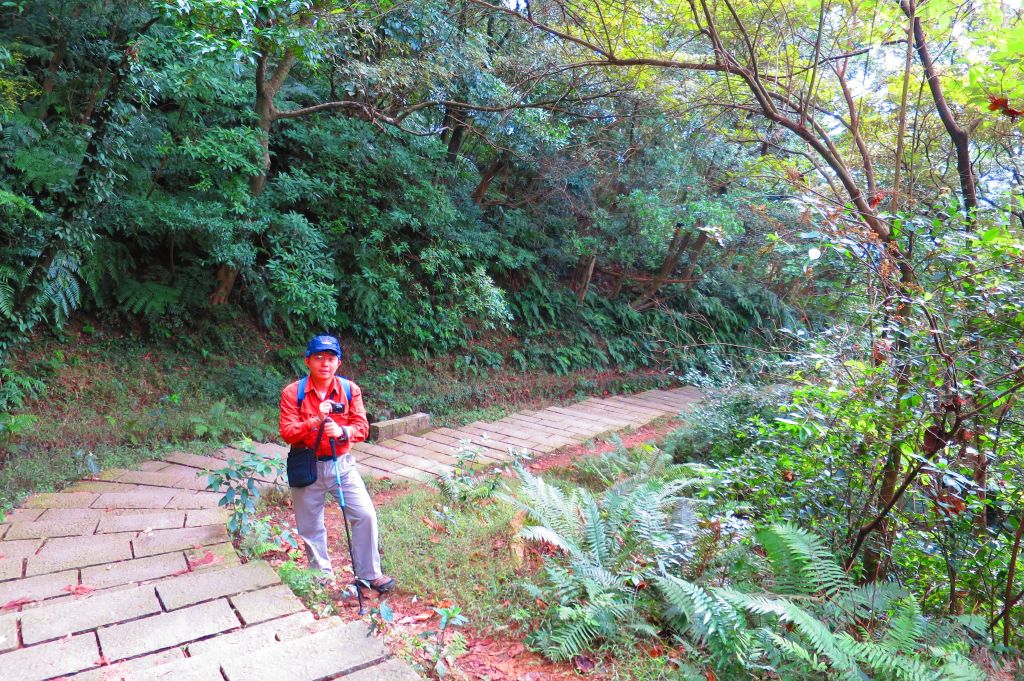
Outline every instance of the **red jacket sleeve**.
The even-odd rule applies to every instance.
[[[293,445],[301,443],[308,439],[311,446],[319,424],[319,419],[312,415],[301,415],[297,402],[298,381],[290,384],[283,389],[280,402],[279,431],[282,438],[286,443]]]

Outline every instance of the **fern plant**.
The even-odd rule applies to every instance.
[[[542,585],[527,585],[532,596],[547,604],[540,623],[528,641],[550,659],[565,660],[600,645],[674,636],[720,678],[783,678],[788,680],[981,681],[985,675],[966,657],[968,630],[962,622],[925,618],[913,596],[891,584],[856,586],[836,562],[823,538],[794,525],[776,525],[755,533],[766,559],[754,561],[759,573],[733,583],[707,585],[684,579],[698,530],[692,504],[680,492],[693,483],[678,472],[653,466],[636,470],[599,495],[582,488],[563,489],[518,467],[521,484],[516,494],[504,496],[533,522],[520,529],[520,537],[549,546]],[[620,457],[611,466],[622,472],[628,461]]]
[[[771,668],[785,679],[834,679],[894,681],[981,681],[985,674],[967,659],[966,628],[954,622],[933,622],[924,617],[916,600],[893,585],[873,585],[857,588],[837,564],[822,539],[794,525],[775,525],[756,534],[773,568],[764,583],[775,591],[742,591],[736,587],[704,587],[667,574],[658,578],[657,586],[665,601],[664,619],[674,632],[703,646],[718,665],[743,669],[749,674],[760,668]]]
[[[531,638],[531,642],[549,658],[567,660],[601,641],[627,640],[636,636],[655,636],[658,630],[648,616],[655,603],[649,588],[655,578],[677,562],[682,553],[683,528],[676,526],[674,509],[685,502],[677,495],[686,482],[634,478],[598,496],[584,489],[564,491],[516,465],[522,485],[517,494],[502,497],[526,513],[533,524],[524,525],[519,534],[526,540],[543,543],[558,550],[558,557],[546,562],[547,585],[542,589],[528,585],[534,596],[549,603],[544,621]]]

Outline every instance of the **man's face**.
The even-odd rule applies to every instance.
[[[332,352],[317,352],[304,359],[312,378],[322,379],[332,377],[337,370],[340,363],[339,356]]]

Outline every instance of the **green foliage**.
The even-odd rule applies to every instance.
[[[254,527],[258,526],[264,531],[256,517],[257,503],[260,497],[260,487],[267,479],[278,485],[283,478],[284,464],[283,459],[270,459],[254,453],[249,453],[239,460],[232,460],[227,465],[208,474],[207,488],[212,491],[225,491],[217,505],[231,510],[231,515],[227,524],[228,530],[237,536],[253,534]],[[294,544],[294,539],[285,539],[286,542]]]
[[[757,435],[757,423],[772,419],[777,412],[778,404],[784,399],[784,392],[771,386],[738,385],[711,393],[687,415],[687,422],[685,426],[670,433],[660,447],[677,462],[697,460],[716,462],[726,457],[740,453]]]
[[[208,413],[204,415],[194,415],[189,418],[196,437],[217,440],[222,440],[234,438],[251,438],[262,442],[269,434],[275,433],[275,425],[240,411],[229,409],[227,400],[218,400],[211,405]]]
[[[476,472],[481,466],[479,454],[471,449],[459,453],[456,463],[450,469],[432,480],[443,500],[448,504],[464,509],[475,507],[479,504],[487,502],[493,498],[501,483],[502,469],[495,469],[485,474]]]

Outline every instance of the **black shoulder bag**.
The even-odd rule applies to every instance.
[[[326,420],[322,420],[319,427],[314,448],[297,447],[293,446],[290,450],[287,457],[287,479],[290,487],[299,488],[307,487],[315,482],[317,478],[317,453],[323,434]]]

